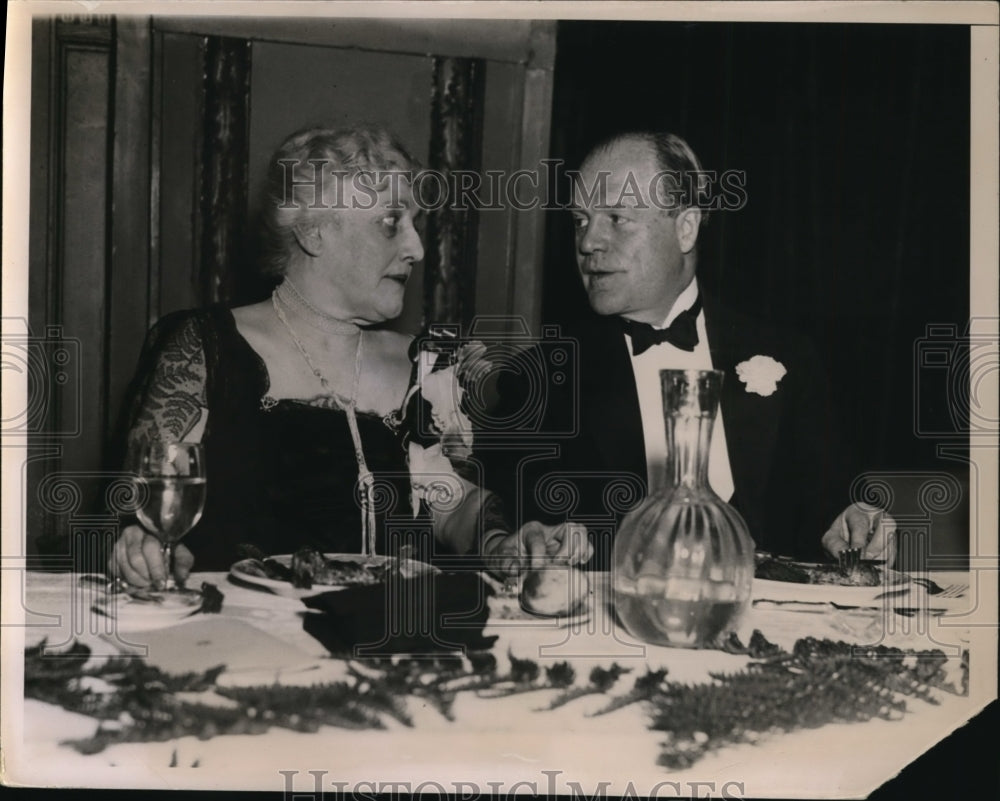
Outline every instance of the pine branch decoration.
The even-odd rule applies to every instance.
[[[577,685],[574,668],[564,661],[542,668],[537,662],[509,655],[510,670],[500,675],[495,656],[489,651],[429,658],[397,657],[349,661],[348,680],[311,686],[218,687],[217,680],[225,667],[177,675],[168,674],[137,659],[115,658],[89,664],[90,650],[79,642],[57,656],[45,655],[45,643],[25,651],[25,695],[99,720],[94,736],[67,742],[82,753],[96,753],[113,743],[162,741],[192,735],[204,740],[223,734],[260,734],[275,726],[310,733],[327,726],[351,729],[382,729],[387,716],[412,727],[406,699],[419,698],[451,721],[454,700],[461,691],[494,698],[547,689],[561,690],[540,712],[555,709],[589,694],[608,694],[630,670],[616,664],[592,669],[586,685]],[[692,685],[669,681],[667,669],[649,670],[634,679],[631,689],[610,699],[593,716],[607,714],[642,701],[650,712],[650,728],[665,734],[658,763],[672,770],[690,766],[710,751],[732,744],[757,741],[771,733],[874,718],[898,720],[907,712],[907,697],[937,704],[933,689],[965,695],[968,691],[968,653],[963,653],[957,685],[946,673],[947,657],[940,651],[907,651],[881,646],[863,649],[843,642],[802,638],[787,653],[755,631],[746,647],[732,636],[725,641],[725,650],[751,657],[747,668],[730,674],[713,674],[710,682]],[[215,695],[216,703],[191,702],[180,693]]]

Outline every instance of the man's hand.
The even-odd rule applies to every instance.
[[[138,525],[129,525],[119,536],[107,565],[109,575],[121,579],[130,585],[141,588],[162,589],[166,583],[166,567],[163,560],[161,542]],[[174,545],[174,579],[182,584],[189,574],[194,561],[193,555],[183,544]]]
[[[862,559],[885,560],[886,567],[891,567],[895,558],[895,542],[896,522],[886,511],[873,506],[855,503],[851,505],[838,516],[829,529],[823,536],[821,541],[825,551],[835,559],[844,548],[862,548]]]

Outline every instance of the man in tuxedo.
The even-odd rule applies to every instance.
[[[583,162],[575,183],[572,208],[578,269],[594,314],[567,334],[578,343],[578,393],[556,384],[548,385],[541,434],[533,443],[535,456],[509,448],[505,472],[516,477],[514,512],[520,519],[547,519],[567,515],[591,526],[611,515],[617,520],[647,491],[654,492],[668,481],[659,371],[663,369],[718,369],[726,374],[709,458],[709,481],[714,490],[742,513],[759,550],[811,559],[834,556],[845,547],[862,547],[865,559],[894,557],[894,522],[875,507],[848,504],[851,475],[842,456],[824,376],[814,351],[796,335],[725,309],[703,294],[696,278],[698,234],[708,212],[699,206],[700,163],[688,145],[676,135],[636,133],[617,136],[595,147]],[[615,524],[595,546],[595,566],[607,566]],[[546,438],[546,433],[572,430],[572,436]]]

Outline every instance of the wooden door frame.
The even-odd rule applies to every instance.
[[[157,17],[146,20],[154,32],[228,37],[241,39],[426,56],[483,59],[487,64],[487,76],[491,63],[503,68],[504,85],[498,86],[487,77],[486,106],[506,92],[514,96],[510,105],[515,114],[515,135],[507,142],[494,144],[483,155],[483,169],[524,170],[536,171],[549,152],[556,21],[538,20],[509,20],[501,24],[491,20],[327,19],[315,20],[208,17],[200,18]],[[494,241],[498,224],[479,230],[480,266],[489,251],[486,267],[493,273],[484,289],[475,293],[476,312],[520,317],[531,331],[540,332],[545,210],[538,208],[522,211],[503,211],[503,248]]]

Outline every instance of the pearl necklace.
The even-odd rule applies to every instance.
[[[289,278],[285,277],[283,281],[272,293],[272,299],[280,300],[284,305],[311,326],[327,333],[353,335],[359,330],[359,326],[351,322],[335,317],[318,308],[303,295]]]
[[[358,483],[361,488],[362,518],[362,555],[371,556],[375,554],[375,531],[374,476],[368,468],[363,451],[361,438],[356,415],[356,409],[363,354],[363,330],[356,326],[337,319],[316,309],[297,293],[286,277],[284,283],[272,293],[272,303],[278,320],[282,323],[303,359],[319,382],[329,400],[337,407],[345,411],[359,468]],[[342,326],[350,325],[351,329],[358,332],[352,393],[347,399],[332,391],[330,383],[314,361],[287,319],[279,304],[279,300],[287,303],[286,298],[279,291],[287,283],[306,306],[328,320],[335,321]],[[346,332],[341,328],[340,333]]]

